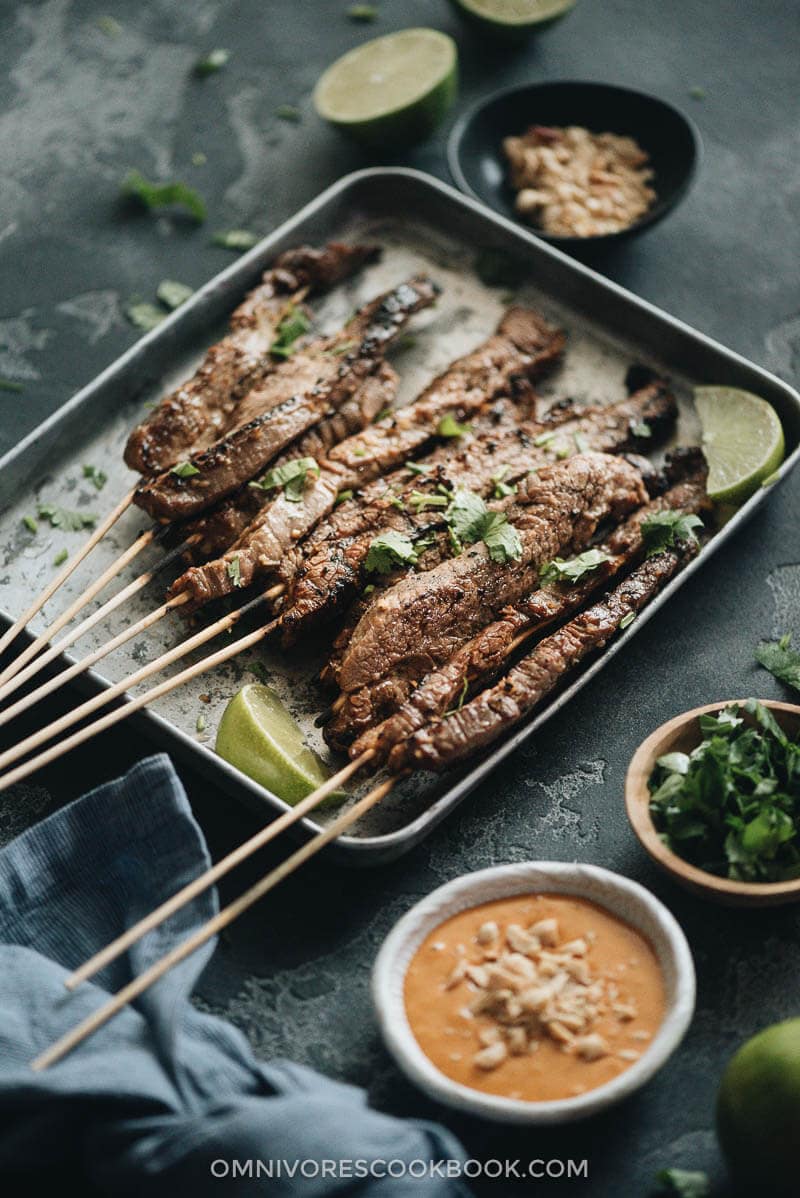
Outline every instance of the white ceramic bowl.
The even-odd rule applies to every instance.
[[[494,867],[460,877],[433,892],[404,915],[389,934],[378,955],[372,977],[373,998],[384,1041],[398,1065],[409,1078],[436,1101],[494,1121],[521,1124],[553,1124],[589,1117],[632,1094],[657,1072],[680,1043],[692,1018],[695,1001],[695,971],[686,938],[672,914],[647,889],[611,871],[588,865],[552,862],[528,862]],[[491,900],[545,892],[565,894],[591,900],[629,923],[647,938],[656,953],[663,975],[667,1009],[659,1030],[639,1060],[611,1081],[576,1097],[559,1100],[532,1102],[486,1094],[456,1082],[439,1071],[422,1051],[413,1035],[406,1015],[403,992],[406,970],[418,947],[433,929],[455,913]]]

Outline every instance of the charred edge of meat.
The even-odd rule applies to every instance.
[[[334,286],[352,273],[355,265],[364,265],[377,261],[382,253],[380,245],[367,243],[352,246],[342,242],[331,242],[319,250],[306,246],[297,247],[283,252],[276,261],[274,268],[290,272],[297,286],[310,285],[319,290]]]

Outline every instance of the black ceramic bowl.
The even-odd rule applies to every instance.
[[[700,138],[693,124],[675,108],[653,96],[605,83],[563,81],[522,86],[496,94],[478,103],[455,124],[448,142],[448,164],[457,187],[509,218],[520,222],[538,237],[566,248],[602,243],[627,237],[657,223],[685,195],[696,171],[700,155]],[[508,165],[501,147],[505,136],[522,134],[531,124],[557,126],[580,125],[596,133],[609,132],[633,137],[650,156],[657,199],[649,211],[635,223],[620,232],[592,237],[566,237],[547,234],[521,220],[514,208],[515,193],[508,181]]]

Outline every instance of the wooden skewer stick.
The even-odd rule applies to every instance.
[[[67,579],[128,508],[133,500],[134,492],[132,489],[117,505],[92,533],[82,548],[51,581],[32,604],[14,623],[0,639],[0,654],[12,643],[23,629]]]
[[[210,869],[191,882],[112,942],[89,959],[65,980],[66,989],[72,990],[103,968],[151,930],[162,923],[222,877],[274,839],[287,828],[303,818],[333,792],[346,782],[373,758],[375,752],[367,750],[340,770],[300,802],[223,858]]]
[[[50,740],[85,717],[117,698],[123,696],[128,689],[163,669],[235,624],[243,615],[269,597],[269,591],[236,611],[228,614],[166,652],[137,671],[72,710],[57,720],[27,737],[0,755],[0,769],[4,768],[29,752]],[[0,777],[0,791],[19,776],[27,776],[31,762],[13,772],[14,778],[9,775]],[[51,749],[41,757],[50,760],[61,754]],[[79,742],[73,737],[55,747],[56,751],[64,745]],[[100,730],[101,721],[89,727]],[[20,775],[20,770],[26,770],[25,774]]]
[[[12,678],[42,649],[47,645],[55,634],[59,631],[101,591],[145,548],[152,542],[156,534],[156,530],[150,529],[142,534],[92,583],[25,649],[14,660],[0,675],[0,699],[3,695],[5,684]]]
[[[156,576],[163,569],[190,545],[200,539],[199,533],[167,553],[155,567],[145,572],[119,591],[93,613],[72,629],[62,639],[55,643],[44,653],[39,655],[0,689],[0,701],[4,700],[16,690],[73,644],[98,623],[109,615],[124,602],[149,584]],[[188,601],[188,594],[183,594],[175,597],[166,610]],[[133,625],[128,633],[127,639],[142,629],[137,625]],[[0,726],[11,717],[7,711],[0,714]],[[112,650],[110,646],[94,657],[94,662]],[[27,697],[35,702],[34,695],[39,696],[37,691]],[[114,647],[125,642],[116,638]],[[15,705],[14,710],[24,710]]]
[[[132,714],[186,682],[258,643],[271,633],[280,623],[279,617],[138,696],[128,698],[125,704],[41,753],[0,778],[0,791],[31,774],[97,734]],[[162,668],[188,651],[189,642],[185,642],[142,671],[117,684],[77,710],[86,715],[89,708],[94,710],[104,702],[121,695],[133,682]],[[25,742],[22,753],[30,749],[34,740],[40,743],[49,739],[59,730],[58,725],[69,726],[82,716],[73,712]],[[224,619],[231,622],[226,626],[222,620],[199,635],[205,640],[230,626],[246,608]],[[3,755],[0,764],[16,759],[20,753],[15,749]],[[203,642],[192,638],[195,644]]]
[[[89,669],[100,660],[114,651],[129,640],[150,628],[170,612],[189,600],[189,593],[183,593],[166,602],[120,633],[110,641],[101,646],[68,668],[47,681],[0,713],[0,727],[44,698],[55,690],[61,688],[79,674]],[[63,641],[56,648],[60,651],[63,646]]]
[[[230,924],[305,862],[385,797],[396,782],[396,778],[390,778],[374,789],[320,833],[310,840],[293,854],[166,955],[116,993],[113,997],[31,1062],[32,1070],[39,1072],[54,1064],[105,1024],[126,1005],[179,963],[188,957],[215,935]]]

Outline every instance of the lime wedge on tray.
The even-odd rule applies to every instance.
[[[237,693],[225,709],[217,732],[216,753],[289,804],[295,804],[326,780],[329,775],[321,761],[303,742],[301,730],[274,691],[262,684],[247,684]]]
[[[452,0],[453,6],[489,32],[508,37],[523,36],[545,27],[562,16],[574,6],[577,0]]]
[[[784,457],[784,435],[780,421],[773,407],[764,400],[746,391],[724,386],[703,386],[695,389],[694,400],[703,431],[702,445],[709,464],[708,495],[717,503],[740,505],[779,467]]]
[[[457,88],[457,48],[451,37],[433,29],[411,28],[363,43],[334,62],[319,79],[313,97],[317,112],[324,119],[365,144],[386,149],[420,140],[435,128],[453,102]]]

